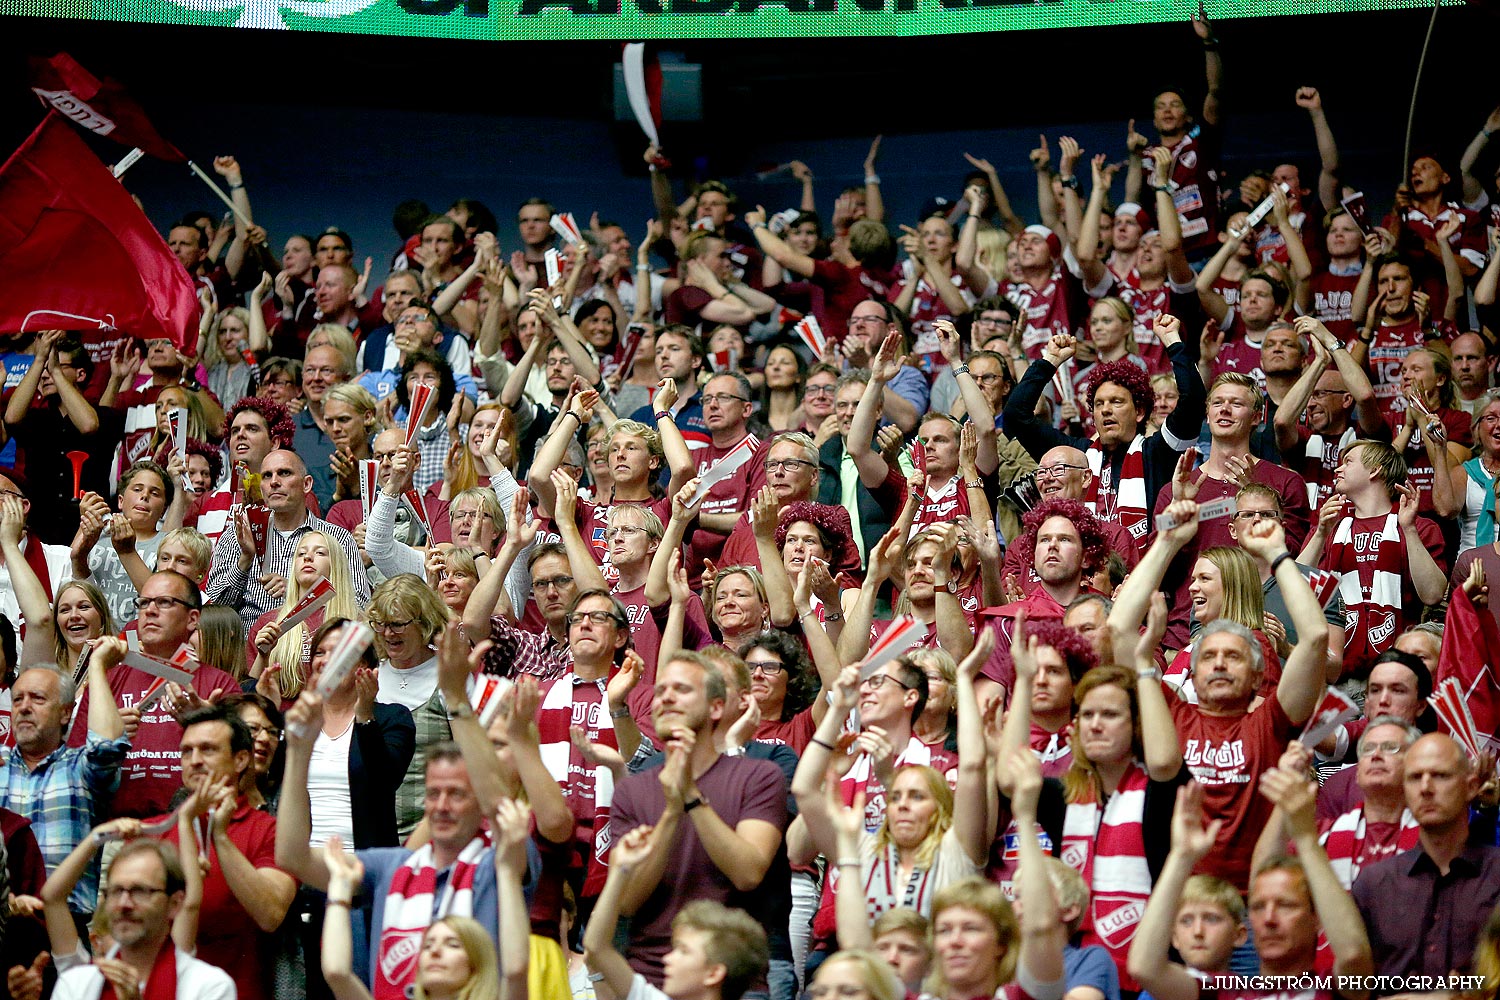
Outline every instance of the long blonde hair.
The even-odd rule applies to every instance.
[[[355,602],[353,586],[344,549],[336,539],[320,531],[309,531],[299,539],[292,558],[293,566],[289,571],[286,597],[280,610],[283,617],[292,609],[305,593],[297,579],[294,566],[297,554],[310,539],[322,539],[328,548],[330,565],[328,578],[334,589],[334,595],[323,610],[324,621],[336,618],[360,619],[360,612]],[[295,699],[302,691],[311,657],[311,649],[304,660],[304,649],[310,645],[311,633],[303,621],[282,635],[269,653],[268,662],[280,665],[279,684],[283,699]]]
[[[904,774],[913,773],[922,780],[928,793],[934,800],[936,808],[930,829],[916,852],[915,867],[925,870],[930,868],[941,845],[941,840],[952,825],[954,804],[953,794],[942,774],[930,766],[909,764],[898,767],[892,779],[892,787]],[[890,830],[890,813],[888,808],[886,816],[875,836],[875,847],[878,854],[884,852],[888,846],[894,843]]]
[[[455,934],[462,944],[471,968],[469,978],[456,994],[455,1000],[490,1000],[500,994],[500,980],[495,945],[489,934],[479,922],[469,917],[457,916],[445,916],[431,924],[423,936],[424,943],[427,935],[440,925],[447,925]],[[413,990],[414,1000],[428,1000],[428,996],[422,984],[419,972]]]
[[[1233,621],[1255,632],[1264,629],[1264,591],[1253,559],[1239,546],[1217,546],[1200,552],[1199,557],[1214,565],[1220,572],[1224,600],[1220,617]],[[1198,622],[1204,626],[1208,622]]]
[[[488,486],[489,478],[476,462],[466,441],[460,452],[457,474],[448,480],[450,495],[456,498],[459,493],[477,486]],[[500,403],[491,401],[481,405],[476,409],[474,417],[483,412],[496,411],[499,419],[491,434],[501,434],[505,432],[506,415],[509,411]],[[513,456],[515,451],[515,441],[511,440]],[[489,448],[490,442],[486,441],[484,447]],[[499,527],[504,527],[502,518]],[[472,416],[470,426],[472,432]]]
[[[208,335],[204,341],[203,355],[201,360],[206,370],[210,370],[221,364],[229,368],[245,363],[244,358],[237,353],[232,358],[224,354],[219,344],[219,333],[224,319],[230,315],[236,318],[244,325],[248,345],[250,318],[249,310],[243,306],[232,306],[220,311],[214,318]]]

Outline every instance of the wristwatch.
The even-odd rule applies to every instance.
[[[701,806],[709,804],[705,796],[700,795],[698,798],[683,803],[683,809],[684,815]]]
[[[451,720],[469,718],[475,718],[475,713],[472,707],[466,700],[453,706],[448,709],[448,718]]]

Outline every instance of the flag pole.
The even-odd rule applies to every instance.
[[[239,220],[248,227],[254,225],[253,220],[247,216],[236,206],[231,198],[205,171],[194,162],[189,159],[188,165],[194,174],[217,195]]]

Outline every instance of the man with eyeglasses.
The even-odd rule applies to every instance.
[[[232,975],[240,1000],[270,1000],[275,994],[274,984],[276,932],[285,918],[297,890],[294,879],[275,865],[276,820],[270,813],[254,808],[240,792],[245,772],[253,765],[253,738],[246,723],[232,710],[213,705],[186,712],[181,719],[180,757],[183,786],[206,801],[206,823],[199,826],[200,854],[208,860],[195,954]],[[177,823],[161,839],[180,847]]]
[[[844,343],[844,353],[850,368],[870,367],[874,371],[877,356],[891,338],[897,338],[890,357],[898,362],[881,385],[881,414],[908,435],[915,429],[921,415],[929,410],[930,394],[927,377],[918,368],[905,363],[909,341],[909,321],[906,315],[886,302],[868,299],[854,307],[849,319],[849,332]]]
[[[542,759],[562,790],[576,821],[569,866],[570,878],[581,901],[592,899],[602,887],[610,842],[609,813],[616,778],[606,766],[586,755],[570,738],[571,727],[581,728],[588,743],[611,748],[629,762],[641,745],[640,735],[628,699],[644,668],[654,678],[655,664],[646,665],[630,648],[630,629],[625,606],[605,588],[581,589],[569,606],[564,618],[572,660],[570,670],[542,684],[537,720]],[[650,681],[638,687],[649,697]]]
[[[110,930],[118,950],[96,958],[94,962],[76,965],[60,974],[52,995],[59,1000],[83,1000],[100,997],[107,986],[115,996],[126,996],[125,990],[134,988],[137,996],[152,1000],[170,996],[192,997],[196,1000],[237,1000],[236,984],[225,971],[176,947],[171,937],[174,921],[184,901],[185,877],[177,849],[161,841],[144,838],[128,841],[111,862],[103,895],[109,918]]]
[[[1351,892],[1367,929],[1377,973],[1384,976],[1449,975],[1453,969],[1468,969],[1476,948],[1489,937],[1485,926],[1500,899],[1500,847],[1471,842],[1470,805],[1478,798],[1489,768],[1471,760],[1451,735],[1433,733],[1421,737],[1405,749],[1403,783],[1406,805],[1419,827],[1418,844],[1410,850],[1366,867],[1355,881]]]
[[[1276,444],[1285,466],[1299,473],[1307,483],[1309,508],[1318,511],[1334,492],[1334,478],[1341,454],[1359,437],[1377,439],[1390,436],[1367,372],[1322,323],[1310,317],[1298,317],[1294,330],[1311,341],[1314,357],[1282,399],[1273,417]]]
[[[1348,892],[1364,868],[1418,846],[1420,826],[1406,805],[1404,789],[1404,763],[1407,750],[1423,733],[1401,717],[1386,715],[1373,718],[1358,741],[1358,763],[1353,770],[1364,802],[1330,819],[1318,818],[1319,837],[1342,887]],[[1281,855],[1282,836],[1274,823],[1269,825],[1257,853],[1257,867],[1265,862],[1265,839],[1274,840],[1274,855]],[[1299,749],[1300,774],[1305,776],[1307,752],[1294,743],[1290,747]],[[1283,769],[1289,760],[1283,756]]]
[[[568,642],[567,616],[578,590],[566,548],[560,543],[535,544],[536,527],[525,519],[530,495],[522,488],[513,500],[504,541],[464,607],[463,620],[466,635],[473,641],[486,637],[493,643],[485,658],[488,672],[505,678],[527,673],[545,681],[566,673],[571,667],[573,653]],[[519,555],[526,550],[530,590],[541,624],[535,632],[526,627],[527,607],[517,608],[506,584]]]
[[[821,472],[818,447],[806,433],[788,432],[773,437],[763,452],[764,483],[771,488],[778,512],[791,503],[811,502],[822,508],[834,506],[830,504],[816,504]],[[724,566],[745,565],[760,568],[760,559],[748,510],[739,516],[720,554],[719,564]],[[830,561],[830,569],[836,574],[841,571],[857,571],[859,567],[857,549],[846,553],[837,553]]]
[[[337,481],[330,464],[337,446],[328,434],[323,411],[327,392],[335,385],[348,381],[352,376],[343,355],[334,347],[324,344],[307,351],[302,374],[303,395],[307,405],[293,418],[296,429],[292,448],[302,456],[310,471],[313,481],[312,491],[322,512],[332,508]]]
[[[138,706],[158,682],[153,675],[119,662],[123,649],[116,654],[108,674],[108,689],[127,718],[140,720],[121,770],[120,786],[112,801],[110,815],[140,818],[165,814],[182,781],[178,752],[183,732],[176,715],[177,705],[196,705],[240,689],[233,676],[211,665],[191,660],[184,668],[192,673],[191,685],[182,691],[170,686],[167,695],[143,712]],[[137,602],[137,634],[142,652],[161,661],[168,661],[197,629],[203,598],[194,582],[172,570],[153,573],[142,587]],[[75,725],[68,736],[69,746],[84,746],[87,734]],[[80,698],[79,712],[87,717],[94,692],[92,685]]]
[[[355,590],[353,598],[360,608],[368,602],[371,590],[359,548],[348,531],[311,514],[305,498],[312,480],[300,456],[295,451],[271,451],[261,463],[261,491],[263,503],[272,511],[263,557],[258,555],[247,512],[240,510],[234,533],[226,531],[216,542],[207,590],[212,603],[236,607],[248,630],[261,615],[279,606],[285,595],[287,581],[291,575],[291,560],[301,536],[309,531],[320,531],[339,543]]]
[[[698,505],[697,527],[690,537],[686,564],[691,582],[696,584],[705,559],[718,562],[728,536],[748,506],[750,500],[765,483],[766,466],[753,455],[738,469],[711,487]],[[761,441],[748,430],[748,421],[753,408],[754,393],[746,376],[737,372],[715,375],[706,383],[700,396],[704,422],[709,434],[709,445],[694,451],[698,476],[703,476],[716,464],[736,449],[746,447],[754,451],[761,447]]]
[[[1241,489],[1236,496],[1236,513],[1231,516],[1228,528],[1230,537],[1238,544],[1248,528],[1259,521],[1266,520],[1279,522],[1282,516],[1279,497],[1274,490],[1259,484],[1252,484]],[[1278,647],[1282,651],[1298,642],[1296,627],[1292,622],[1280,586],[1267,563],[1246,548],[1255,561],[1264,592],[1264,607],[1271,638],[1276,639],[1276,629],[1282,633]],[[1343,598],[1336,590],[1324,606],[1324,617],[1327,627],[1327,650],[1326,677],[1333,684],[1341,676],[1345,638],[1345,614]],[[1304,577],[1310,580],[1317,569],[1299,564],[1298,568]],[[1191,627],[1194,632],[1198,628],[1195,621]]]

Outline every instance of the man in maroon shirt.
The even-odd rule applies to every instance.
[[[111,814],[116,817],[146,817],[164,814],[182,781],[178,754],[183,732],[174,712],[175,705],[193,706],[239,690],[238,682],[228,673],[205,663],[194,666],[191,689],[181,692],[172,691],[142,714],[139,705],[158,678],[123,663],[109,669],[109,688],[125,712],[139,717],[139,726],[132,740],[131,749],[121,767],[120,786],[112,803]],[[141,588],[137,602],[140,651],[160,660],[169,660],[197,628],[203,601],[197,584],[177,572],[165,571],[154,573]],[[74,727],[69,740],[71,746],[82,746],[86,735],[82,727]],[[86,719],[92,691],[84,692],[78,710]]]
[[[1239,543],[1249,554],[1271,565],[1299,640],[1285,663],[1274,694],[1253,707],[1266,665],[1260,641],[1247,628],[1223,617],[1207,624],[1192,645],[1191,676],[1199,704],[1168,697],[1173,717],[1184,751],[1184,762],[1204,789],[1205,804],[1220,821],[1216,850],[1198,862],[1197,871],[1229,880],[1242,892],[1248,888],[1253,842],[1271,816],[1271,803],[1255,793],[1254,784],[1263,772],[1275,768],[1286,744],[1313,713],[1324,692],[1325,629],[1322,608],[1286,547],[1286,535],[1280,522],[1261,519],[1239,533]],[[1198,532],[1197,505],[1185,500],[1169,508],[1178,526],[1163,532],[1138,569],[1137,587],[1120,591],[1110,625],[1133,635],[1140,625],[1162,563],[1152,554],[1163,545],[1180,549]]]
[[[717,463],[742,446],[758,451],[762,443],[748,429],[748,421],[753,408],[753,391],[747,378],[741,373],[722,373],[713,377],[705,384],[701,393],[703,420],[709,432],[710,444],[693,452],[698,476],[703,476]],[[753,456],[735,471],[709,489],[699,505],[698,528],[692,533],[686,564],[694,583],[705,559],[718,560],[728,536],[753,497],[765,483],[765,465]]]
[[[1216,243],[1218,212],[1220,94],[1223,70],[1218,41],[1200,3],[1198,16],[1193,20],[1193,27],[1204,48],[1207,91],[1203,101],[1200,121],[1194,121],[1181,92],[1169,90],[1158,94],[1153,103],[1153,124],[1159,134],[1159,143],[1171,150],[1171,184],[1173,201],[1179,217],[1184,247],[1190,260],[1201,260],[1212,254]]]
[[[762,251],[789,271],[809,280],[825,291],[821,309],[814,312],[824,332],[832,340],[841,342],[848,328],[850,314],[860,302],[873,297],[885,300],[892,298],[895,246],[885,225],[868,220],[857,221],[849,229],[848,248],[855,262],[852,266],[833,259],[816,260],[795,250],[768,228],[765,208],[759,207],[745,216]]]
[[[275,866],[275,818],[254,807],[241,794],[244,772],[252,765],[253,738],[246,724],[232,711],[215,705],[183,714],[180,758],[184,786],[195,792],[206,811],[199,830],[201,856],[208,860],[199,925],[197,957],[230,973],[241,1000],[272,1000],[275,932],[282,924],[296,892],[295,880]],[[164,839],[177,844],[176,824]]]

